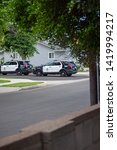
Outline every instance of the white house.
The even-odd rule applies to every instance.
[[[59,47],[57,47],[53,49],[52,50],[51,46],[48,45],[47,42],[40,42],[42,43],[38,43],[36,46],[38,53],[35,53],[34,56],[29,59],[29,60],[31,63],[31,64],[35,66],[47,63],[48,61],[57,60],[67,60],[76,61],[71,55],[70,50],[68,49],[63,49]],[[18,54],[18,53],[15,52],[7,53],[3,51],[1,51],[0,54],[0,61],[4,61],[4,62],[12,60],[21,60],[21,58]]]

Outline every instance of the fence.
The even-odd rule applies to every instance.
[[[78,112],[75,112],[55,120],[49,120],[38,123],[28,127],[21,130],[18,134],[0,139],[0,150],[99,150],[100,148],[100,110],[99,105],[95,105],[87,108]]]

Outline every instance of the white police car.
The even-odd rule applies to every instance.
[[[33,71],[33,67],[32,69],[33,66],[29,64],[29,61],[9,61],[7,62],[2,65],[1,66],[1,72],[3,75],[7,75],[9,73],[16,73],[18,75],[23,75],[21,74],[27,75]]]
[[[73,74],[77,73],[77,68],[75,64],[73,63],[75,62],[65,61],[52,61],[54,62],[50,62],[44,65],[38,66],[33,69],[33,73],[37,75],[38,76],[47,76],[49,74],[60,74],[60,76],[71,76]]]

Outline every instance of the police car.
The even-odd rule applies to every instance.
[[[77,68],[74,62],[70,61],[52,61],[54,62],[50,62],[44,65],[38,66],[33,69],[33,74],[36,74],[38,76],[47,76],[49,74],[60,74],[60,76],[73,76],[71,75],[77,73]]]

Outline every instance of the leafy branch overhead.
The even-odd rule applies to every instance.
[[[14,25],[17,29],[17,33],[13,37],[8,34],[5,34],[5,38],[3,38],[6,44],[3,44],[13,50],[17,50],[21,55],[25,53],[26,57],[31,56],[32,52],[30,51],[35,51],[30,44],[33,43],[31,39],[34,36],[36,40],[47,40],[52,46],[57,45],[64,48],[70,48],[72,53],[81,63],[85,63],[89,65],[90,71],[90,82],[91,104],[97,103],[97,75],[96,70],[97,72],[96,65],[97,57],[99,57],[100,41],[100,0],[1,0],[3,5],[3,6],[7,6],[8,9],[6,9],[10,20],[4,20],[3,23],[9,23]],[[33,36],[29,36],[29,32],[31,35]],[[4,1],[6,4],[4,5]],[[2,12],[0,9],[0,13]],[[4,9],[5,7],[2,7]],[[3,16],[2,19],[3,21]],[[10,43],[10,48],[9,46]]]
[[[14,18],[15,18],[14,14],[15,6],[14,8],[15,1],[13,0],[1,0],[0,7],[0,26],[0,49],[7,51],[18,52],[22,58],[22,59],[26,59],[34,55],[35,51],[36,53],[37,51],[35,47],[36,42],[36,38],[33,35],[29,30],[29,29],[26,30],[22,28],[16,23]]]
[[[76,57],[78,57],[81,62],[88,62],[89,60],[89,56],[93,54],[93,56],[97,56],[99,53],[100,41],[99,37],[100,27],[100,16],[99,12],[100,8],[100,1],[98,0],[38,0],[25,0],[27,1],[19,0],[7,0],[5,4],[5,7],[7,3],[7,9],[11,19],[10,21],[16,25],[20,30],[26,33],[33,33],[37,41],[37,38],[41,40],[47,40],[53,45],[58,45],[65,48],[68,47],[71,49],[72,54]],[[24,44],[21,48],[25,48]],[[20,43],[17,40],[16,43]],[[21,41],[21,38],[18,40]],[[8,11],[11,10],[12,8],[12,11]],[[19,34],[18,39],[20,36]]]
[[[89,56],[93,54],[93,56],[95,56],[99,54],[100,41],[99,37],[100,33],[100,16],[99,12],[100,6],[100,1],[98,0],[44,0],[27,0],[29,1],[12,0],[13,13],[15,22],[22,28],[26,30],[30,30],[36,36],[40,39],[47,40],[52,44],[54,45],[58,45],[65,48],[69,46],[74,56],[79,57],[80,60],[84,62],[84,60],[88,61]],[[84,52],[85,50],[85,54],[84,56]]]
[[[1,0],[0,3],[0,47],[1,45],[4,40],[4,32],[8,29],[9,17],[10,19],[8,11],[9,9],[8,4],[6,0]]]
[[[2,46],[4,49],[4,50],[9,52],[12,51],[18,52],[22,58],[23,59],[29,58],[29,57],[33,56],[34,52],[38,52],[37,51],[34,44],[35,44],[35,40],[33,39],[29,33],[21,32],[17,32],[9,31],[5,33],[5,38],[4,42]]]

